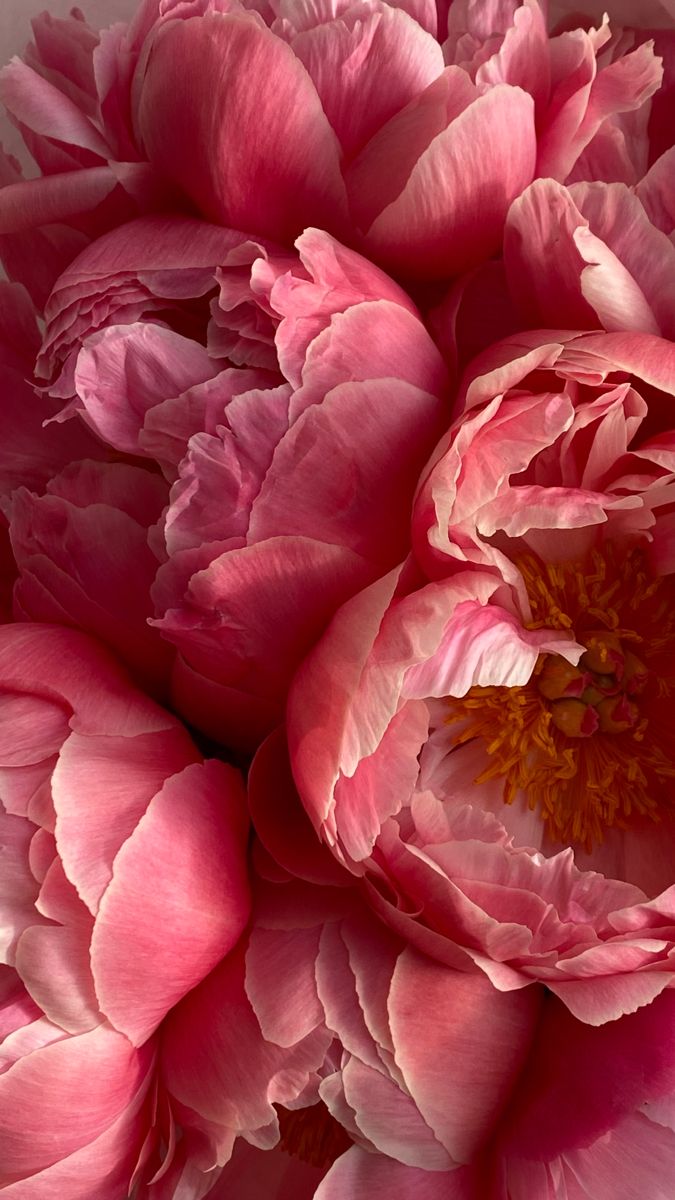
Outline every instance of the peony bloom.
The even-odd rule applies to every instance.
[[[414,558],[345,605],[296,678],[289,705],[289,738],[295,779],[315,829],[350,870],[363,875],[376,910],[415,944],[449,965],[477,964],[499,989],[509,990],[539,979],[581,1019],[598,1024],[647,1004],[672,982],[675,953],[672,798],[675,775],[668,717],[675,649],[672,609],[674,437],[671,412],[675,370],[672,344],[650,335],[555,335],[538,333],[495,346],[473,365],[461,388],[462,415],[438,447],[420,483],[413,520]]]
[[[294,255],[188,218],[146,218],[99,239],[61,276],[47,307],[47,326],[38,365],[52,395],[66,402],[58,419],[77,417],[125,463],[73,463],[44,490],[16,491],[9,509],[12,542],[20,576],[14,595],[17,615],[75,623],[103,638],[155,687],[166,682],[168,643],[176,647],[172,676],[173,700],[192,723],[219,739],[250,749],[280,721],[291,674],[341,602],[400,560],[406,549],[408,518],[417,478],[447,418],[447,370],[411,299],[378,269],[319,230],[305,231]],[[94,552],[96,528],[105,540]],[[156,619],[149,628],[153,591]]]
[[[158,1028],[168,1012],[232,949],[246,922],[250,906],[245,859],[247,825],[241,781],[233,769],[213,760],[204,762],[180,723],[136,690],[102,648],[78,632],[46,626],[17,624],[0,627],[0,702],[2,710],[0,841],[3,864],[1,891],[0,1042],[0,1187],[9,1195],[44,1200],[60,1195],[76,1200],[117,1200],[128,1192],[133,1175],[149,1178],[154,1125],[165,1120],[157,1089]]]
[[[613,160],[645,161],[631,184],[645,175],[649,100],[661,82],[660,62],[647,42],[612,41],[607,24],[550,36],[539,0],[512,1],[487,8],[482,0],[455,0],[446,23],[429,0],[393,5],[380,0],[357,0],[332,13],[291,0],[251,7],[236,0],[145,0],[131,24],[115,26],[98,38],[75,17],[68,23],[38,17],[26,61],[15,59],[3,72],[1,95],[44,173],[38,181],[15,180],[9,166],[0,200],[0,233],[13,236],[37,224],[57,239],[62,259],[69,253],[63,230],[90,237],[136,213],[169,206],[288,245],[309,225],[324,228],[399,276],[419,280],[444,279],[474,266],[498,250],[508,206],[536,176],[624,179]],[[71,67],[62,66],[65,46],[78,48]],[[611,160],[609,177],[601,172],[603,159]]]
[[[258,881],[246,959],[246,991],[267,1040],[292,1052],[313,1030],[326,1029],[333,1039],[315,1080],[315,1093],[279,1112],[280,1152],[328,1170],[315,1192],[316,1200],[365,1200],[384,1194],[403,1200],[419,1196],[439,1200],[557,1200],[566,1195],[610,1196],[626,1200],[642,1195],[667,1200],[674,1183],[672,1099],[675,1085],[672,1028],[673,998],[668,992],[642,1011],[596,1030],[573,1017],[559,1000],[539,986],[502,993],[478,973],[455,971],[407,944],[372,917],[354,889],[306,884],[276,872],[277,882]],[[266,785],[271,759],[254,779],[253,790]],[[235,1179],[230,1194],[240,1200]],[[588,1191],[574,1193],[575,1180]]]

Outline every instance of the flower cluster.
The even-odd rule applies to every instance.
[[[609,16],[543,0],[141,0],[129,21],[93,30],[80,14],[34,17],[32,43],[0,72],[0,97],[34,165],[0,151],[0,563],[0,1196],[16,1200],[671,1200],[675,1192],[675,383],[675,20],[671,0],[610,4]]]

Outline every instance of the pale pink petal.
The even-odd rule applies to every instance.
[[[246,958],[246,991],[265,1038],[281,1046],[292,1047],[323,1023],[324,1014],[317,990],[315,968],[321,931],[320,927],[285,931],[254,928],[250,935]]]
[[[157,325],[147,322],[124,326],[110,326],[88,339],[79,354],[75,370],[75,390],[95,431],[114,448],[135,455],[144,455],[144,448],[139,438],[147,412],[170,397],[178,396],[192,386],[216,375],[218,367],[199,343]]]
[[[636,971],[635,973],[601,975],[560,983],[549,981],[550,990],[560,999],[577,1019],[593,1026],[597,1026],[635,1012],[640,1008],[651,1003],[671,982],[670,973],[664,972]],[[617,952],[618,964],[621,958]]]
[[[451,1169],[456,1165],[425,1123],[414,1101],[388,1076],[353,1057],[343,1066],[341,1080],[347,1102],[353,1110],[358,1129],[380,1152],[408,1166],[436,1172]]]

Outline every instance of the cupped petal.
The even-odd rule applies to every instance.
[[[92,913],[96,912],[101,898],[113,875],[113,864],[117,852],[136,827],[152,799],[168,777],[197,760],[199,755],[186,732],[176,724],[162,730],[131,736],[119,736],[112,732],[95,737],[73,732],[61,751],[52,781],[56,821],[57,847],[67,875]]]
[[[105,1132],[133,1101],[147,1074],[152,1057],[152,1048],[136,1051],[123,1036],[103,1024],[90,1032],[51,1043],[23,1057],[0,1077],[0,1102],[3,1118],[0,1134],[0,1179],[5,1188],[23,1175],[40,1171],[79,1149]]]
[[[273,35],[252,13],[213,14],[166,25],[154,39],[142,84],[138,120],[143,141],[151,161],[187,193],[207,218],[289,242],[309,223],[337,231],[344,222],[345,194],[339,167],[339,146],[305,68],[283,41]],[[258,80],[258,86],[251,90],[251,78]]]
[[[353,158],[383,124],[437,78],[444,69],[443,53],[438,43],[401,7],[382,6],[368,13],[357,7],[345,11],[335,20],[319,24],[294,36],[291,42],[294,53],[305,66],[314,84],[327,117],[338,136],[347,159]]]
[[[218,366],[199,343],[161,326],[146,322],[122,326],[109,326],[87,340],[78,356],[75,372],[75,390],[90,422],[98,435],[116,449],[130,454],[143,456],[145,452],[140,436],[147,413],[171,397],[177,397],[194,385],[205,382],[217,373]]]
[[[511,202],[533,178],[536,146],[532,98],[520,89],[500,84],[475,100],[424,148],[397,196],[364,227],[365,242],[371,254],[386,267],[410,278],[439,278],[460,273],[493,254],[500,245],[504,222]],[[360,190],[368,186],[370,177],[382,169],[380,134],[362,152],[349,178],[350,195],[357,197]],[[385,133],[405,118],[406,110],[385,126]]]
[[[456,1162],[468,1163],[492,1135],[494,1124],[508,1103],[510,1094],[527,1056],[535,1030],[541,997],[535,988],[499,994],[484,977],[450,970],[409,948],[398,958],[388,1002],[395,1057],[410,1091],[426,1121]]]
[[[100,905],[92,938],[91,959],[98,1001],[111,1022],[135,1044],[144,1042],[168,1011],[215,966],[237,941],[248,916],[249,896],[245,865],[246,823],[242,782],[235,771],[217,760],[191,765],[166,781],[113,861],[113,877]]]

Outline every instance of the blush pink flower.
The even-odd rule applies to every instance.
[[[136,1166],[142,1175],[156,1098],[157,1029],[169,1011],[233,948],[247,919],[249,900],[245,855],[247,824],[241,781],[233,769],[201,757],[180,723],[132,687],[107,653],[81,634],[56,627],[18,624],[1,627],[0,705],[2,709],[0,839],[4,869],[0,897],[2,932],[0,1082],[0,1185],[12,1196],[49,1200],[58,1195],[116,1200],[130,1188]]]
[[[541,980],[581,1019],[599,1024],[651,1002],[673,979],[673,764],[666,703],[674,683],[675,628],[672,621],[673,439],[671,408],[675,377],[672,344],[648,335],[525,335],[495,347],[474,364],[461,389],[462,415],[438,447],[420,484],[412,526],[416,558],[345,605],[297,677],[289,702],[289,738],[295,779],[313,825],[343,863],[364,876],[377,912],[417,945],[449,965],[478,964],[504,990]]]
[[[4,71],[1,95],[45,174],[40,180],[11,182],[0,193],[0,233],[13,236],[28,227],[61,224],[96,233],[154,205],[196,211],[207,219],[288,245],[308,226],[321,226],[405,279],[445,279],[471,267],[498,251],[508,206],[537,175],[586,178],[581,161],[598,139],[645,141],[649,99],[661,84],[661,67],[649,44],[611,43],[608,25],[550,36],[539,0],[511,1],[486,8],[482,0],[454,0],[446,27],[430,0],[395,5],[379,0],[356,0],[334,12],[288,0],[254,9],[236,0],[146,0],[129,26],[116,26],[97,38],[76,19],[58,29],[44,16],[35,23],[36,46]],[[78,46],[77,65],[65,72],[54,65],[65,44]]]
[[[17,615],[75,623],[105,639],[145,678],[162,687],[172,643],[174,701],[191,722],[218,739],[251,748],[281,719],[290,676],[340,603],[402,558],[407,544],[407,522],[418,475],[447,419],[448,380],[445,365],[410,298],[380,270],[318,230],[305,231],[294,255],[188,218],[146,218],[99,239],[61,276],[47,307],[47,326],[37,368],[49,381],[49,393],[66,401],[59,419],[81,418],[113,452],[131,462],[71,465],[40,494],[24,489],[15,493],[8,511],[20,580],[15,590]],[[109,534],[97,552],[93,527]],[[151,589],[157,618],[150,629]]]

